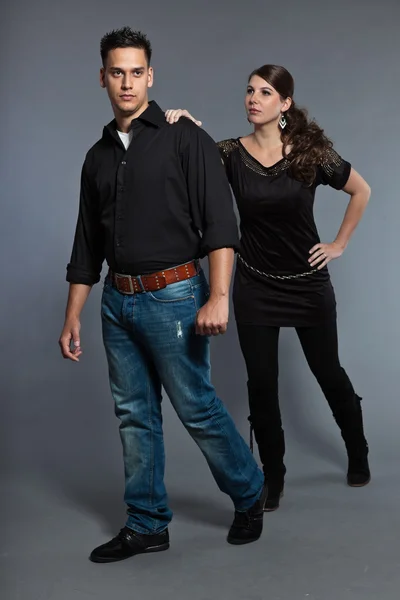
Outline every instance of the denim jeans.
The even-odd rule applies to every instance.
[[[228,412],[216,394],[210,380],[209,337],[195,334],[195,320],[197,311],[208,300],[209,288],[204,274],[201,270],[194,278],[168,285],[162,290],[127,295],[120,293],[106,277],[102,299],[102,315],[103,337],[109,369],[109,375],[116,415],[119,419],[125,470],[125,499],[128,509],[127,526],[140,533],[157,533],[166,529],[172,517],[164,484],[164,450],[161,405],[161,386],[163,386],[180,420],[202,451],[220,489],[231,497],[236,510],[245,511],[253,505],[260,495],[264,478],[245,442],[238,432]]]

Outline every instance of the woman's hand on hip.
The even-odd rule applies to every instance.
[[[311,267],[317,267],[319,270],[326,266],[331,260],[339,258],[344,252],[344,248],[336,242],[334,242],[327,244],[323,243],[319,243],[314,246],[310,251],[310,257],[308,261]]]

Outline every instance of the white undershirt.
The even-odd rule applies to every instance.
[[[131,142],[133,133],[131,129],[128,133],[121,132],[118,129],[117,132],[120,138],[124,145],[126,150],[127,150]]]

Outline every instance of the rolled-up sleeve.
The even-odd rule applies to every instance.
[[[183,152],[183,166],[186,178],[193,224],[202,234],[201,252],[203,257],[215,250],[223,248],[232,248],[237,252],[239,245],[238,229],[236,217],[234,212],[232,195],[217,145],[209,135],[190,121],[185,128]]]
[[[88,167],[88,160],[87,156],[82,169],[81,180],[79,210],[71,256],[70,261],[67,266],[67,273],[66,278],[68,282],[89,285],[93,285],[99,281],[104,257],[104,244],[99,215],[99,210],[98,199],[93,179],[90,175]]]

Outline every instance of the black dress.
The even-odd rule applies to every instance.
[[[308,264],[309,250],[320,241],[313,214],[313,208],[316,189],[320,184],[329,185],[336,189],[343,189],[349,177],[351,166],[332,149],[326,151],[323,161],[316,168],[316,178],[314,184],[310,186],[293,178],[290,173],[290,161],[284,158],[270,168],[265,167],[249,154],[239,139],[229,139],[218,143],[232,189],[236,199],[241,221],[241,247],[235,276],[233,294],[235,316],[238,323],[274,326],[298,327],[319,325],[336,316],[336,304],[334,292],[327,267],[317,271]]]

